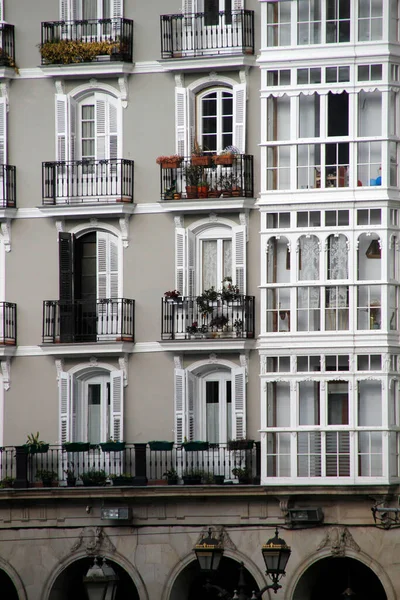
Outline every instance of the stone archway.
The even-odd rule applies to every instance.
[[[83,576],[88,572],[89,567],[93,565],[93,558],[85,557],[74,562],[64,569],[57,577],[51,589],[49,600],[88,600],[83,585]],[[111,560],[107,559],[107,561],[112,567],[118,575],[119,579],[116,596],[116,600],[139,600],[139,595],[136,586],[127,572],[119,565]]]
[[[0,583],[1,597],[2,597],[8,600],[19,600],[19,596],[13,582],[8,574],[4,570],[0,569]]]
[[[363,563],[355,559],[347,557],[334,557],[330,556],[313,563],[303,574],[297,584],[291,600],[333,600],[343,600],[346,596],[342,594],[349,588],[348,596],[352,591],[354,595],[350,595],[351,600],[363,600],[370,597],[376,600],[387,600],[387,596],[381,582],[375,573]]]
[[[193,560],[183,569],[175,580],[168,600],[204,600],[206,594],[203,587],[207,578],[202,574],[198,565],[197,560]],[[233,594],[233,590],[236,589],[239,577],[240,563],[230,558],[223,556],[220,563],[218,571],[212,579],[212,583],[221,587]],[[246,592],[250,597],[253,590],[259,591],[259,588],[254,578],[246,568],[244,574],[246,585]],[[217,590],[211,590],[207,596],[207,600],[216,600],[219,596]]]

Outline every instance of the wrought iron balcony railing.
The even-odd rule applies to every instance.
[[[236,299],[229,300],[205,301],[198,302],[196,297],[181,297],[174,299],[163,298],[161,304],[161,321],[162,327],[161,340],[181,340],[186,339],[194,340],[211,338],[216,339],[222,339],[253,338],[255,322],[254,315],[254,296],[239,295]]]
[[[0,23],[0,66],[9,67],[16,68],[15,57],[15,44],[14,25]]]
[[[124,298],[120,299],[108,298],[90,301],[78,300],[72,302],[52,301],[43,301],[43,330],[42,335],[43,343],[73,343],[97,341],[134,341],[134,310],[135,300]]]
[[[42,65],[59,64],[77,64],[91,62],[105,62],[109,61],[132,62],[133,46],[133,21],[129,19],[116,18],[112,19],[42,22],[40,51],[42,59]]]
[[[16,304],[7,302],[0,302],[0,345],[16,345],[17,337],[17,323]]]
[[[122,159],[110,159],[106,160],[88,160],[53,162],[42,162],[42,191],[43,205],[53,205],[128,202],[133,202],[134,171],[134,161]]]
[[[231,157],[215,156],[207,154],[200,157],[193,156],[182,160],[175,164],[166,163],[160,165],[160,186],[161,200],[218,198],[247,197],[254,197],[253,155],[232,154]]]
[[[0,164],[0,208],[16,208],[16,167],[4,164]]]
[[[210,55],[208,56],[238,54],[254,54],[254,11],[238,10],[240,11],[208,13],[161,15],[160,19],[161,33],[161,55],[163,59],[174,58],[180,58]]]
[[[201,478],[197,483],[208,484],[221,484],[227,481],[234,483],[246,483],[259,484],[261,468],[260,442],[250,442],[246,448],[240,449],[232,446],[233,442],[202,444],[203,450],[192,450],[190,444],[171,444],[168,450],[153,449],[153,443],[115,443],[115,451],[110,444],[100,444],[78,443],[66,445],[44,445],[31,449],[26,446],[5,446],[0,448],[0,487],[35,487],[43,475],[51,480],[47,483],[43,482],[44,486],[66,486],[71,484],[71,479],[75,479],[72,485],[87,485],[85,474],[93,472],[93,476],[102,473],[104,480],[97,485],[129,485],[128,478],[138,477],[142,485],[146,483],[153,484],[165,478],[167,472],[176,473],[175,483],[187,483],[186,476],[195,472]],[[124,482],[120,484],[118,478],[123,473]]]

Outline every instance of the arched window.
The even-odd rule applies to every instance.
[[[283,236],[269,238],[268,244],[267,271],[267,283],[290,283],[290,255],[289,242],[287,238]]]
[[[59,389],[60,411],[60,439],[61,443],[68,441],[81,441],[96,444],[107,441],[111,437],[116,441],[123,441],[123,373],[119,370],[112,371],[97,367],[89,367],[75,373],[65,372],[60,373]]]
[[[378,235],[374,233],[367,234],[365,233],[359,236],[358,241],[358,280],[381,280],[381,241]]]
[[[199,95],[197,99],[198,131],[198,141],[204,151],[209,151],[214,153],[218,153],[228,146],[233,145],[233,94],[231,90],[222,88],[217,88],[205,92]]]

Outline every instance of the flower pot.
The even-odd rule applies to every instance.
[[[223,485],[225,480],[225,476],[223,475],[214,475],[214,483],[217,485]]]
[[[67,486],[70,487],[75,487],[76,485],[77,478],[75,477],[71,477],[67,478]]]
[[[176,478],[170,478],[168,479],[167,480],[167,485],[177,485],[178,483],[178,479]]]
[[[125,442],[108,442],[104,443],[100,443],[101,448],[103,452],[109,452],[111,451],[116,452],[121,451],[125,449]]]
[[[231,154],[228,154],[224,155],[215,155],[213,158],[214,163],[217,165],[222,165],[231,166],[233,162],[233,155]]]
[[[119,476],[119,477],[112,478],[113,486],[133,486],[134,484],[134,477]]]
[[[31,454],[42,453],[47,453],[49,449],[49,444],[26,444],[22,447],[24,447],[26,452]]]
[[[211,165],[211,156],[209,155],[199,155],[201,156],[192,155],[191,160],[191,164],[194,166],[203,166],[207,167]]]
[[[197,192],[198,198],[207,198],[208,196],[208,185],[203,185],[205,186],[198,186],[197,188]]]
[[[254,440],[248,440],[242,439],[244,440],[232,440],[228,442],[228,450],[243,450],[252,449],[254,446]]]
[[[208,450],[209,446],[209,442],[203,441],[193,441],[189,442],[186,442],[182,444],[183,448],[187,451],[201,451]]]
[[[178,200],[181,199],[181,193],[174,193],[173,198],[174,200]]]
[[[217,190],[209,190],[208,193],[208,197],[211,198],[218,198],[220,196],[221,192]]]
[[[186,197],[189,199],[193,199],[197,198],[197,186],[192,185],[188,185],[187,187],[186,185]]]
[[[251,484],[251,478],[247,477],[239,477],[238,480],[240,485],[246,485]]]
[[[232,191],[231,189],[227,189],[222,191],[222,197],[227,198],[232,197]]]
[[[179,167],[181,163],[181,161],[175,161],[171,162],[162,162],[161,165],[162,169],[175,169]]]
[[[159,451],[168,451],[172,450],[174,443],[175,442],[163,441],[152,441],[148,442],[150,449],[150,450]]]
[[[69,452],[81,452],[88,451],[90,447],[90,443],[78,442],[69,442],[71,443],[67,443],[63,444],[63,450]]]

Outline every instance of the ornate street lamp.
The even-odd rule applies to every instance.
[[[112,567],[108,564],[104,558],[101,567],[98,563],[97,558],[95,558],[93,566],[90,567],[83,579],[83,583],[89,600],[115,600],[118,582],[119,578]]]
[[[262,552],[266,568],[266,574],[272,579],[272,584],[267,584],[258,592],[253,591],[250,600],[257,600],[261,598],[265,591],[272,589],[275,593],[282,587],[279,583],[280,578],[285,575],[287,565],[291,552],[285,541],[278,537],[278,529],[276,529],[274,537],[269,540],[262,548]],[[201,571],[210,575],[212,573],[217,571],[224,550],[221,539],[213,538],[211,528],[208,533],[194,548]],[[238,588],[232,597],[226,590],[212,583],[208,580],[204,586],[207,591],[214,589],[219,592],[219,596],[225,600],[249,600],[244,591],[245,586],[244,575],[244,566],[242,562],[240,569]]]

